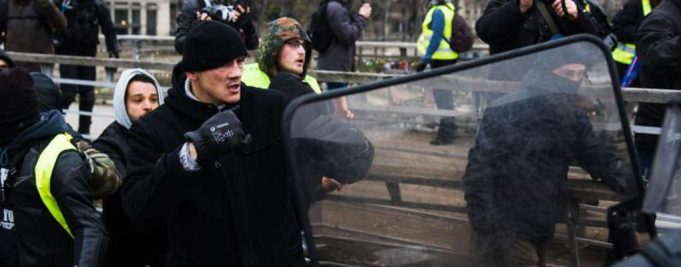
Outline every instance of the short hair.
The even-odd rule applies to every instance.
[[[155,86],[156,88],[156,84],[154,79],[146,75],[139,73],[137,74],[135,74],[129,81],[126,87],[127,90],[127,88],[131,83],[136,81],[139,82],[149,83]]]

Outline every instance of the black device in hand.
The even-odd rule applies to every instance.
[[[233,11],[233,7],[231,6],[227,6],[219,4],[215,4],[213,5],[204,7],[202,11],[204,13],[208,14],[209,18],[210,16],[212,20],[227,22],[230,20],[231,12]]]
[[[202,164],[214,160],[224,153],[249,142],[249,136],[245,134],[240,121],[234,111],[236,108],[222,111],[214,115],[200,126],[197,130],[185,133],[185,139],[194,144],[197,152],[197,163]]]

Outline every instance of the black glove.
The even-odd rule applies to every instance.
[[[421,72],[425,70],[427,66],[427,64],[420,62],[416,67],[416,71],[419,72]]]
[[[235,149],[243,144],[248,143],[248,139],[242,128],[242,124],[236,115],[233,110],[226,110],[216,114],[202,124],[197,130],[185,133],[186,140],[192,142],[196,149],[198,155],[196,160],[200,164],[209,162],[217,158],[225,152]]]

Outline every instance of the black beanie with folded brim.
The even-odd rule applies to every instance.
[[[33,81],[29,73],[25,70],[19,67],[16,67],[0,71],[0,93],[3,97],[0,98],[0,146],[4,146],[9,142],[14,139],[19,132],[39,119],[36,94],[33,87]]]
[[[190,30],[186,37],[184,45],[183,56],[181,64],[184,71],[190,72],[203,71],[216,68],[224,65],[239,57],[247,56],[247,50],[238,31],[224,23],[213,21],[205,21],[199,23]]]

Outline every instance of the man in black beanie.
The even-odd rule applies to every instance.
[[[162,224],[167,227],[170,266],[304,266],[304,261],[299,228],[294,213],[291,188],[288,184],[281,135],[280,121],[286,104],[286,98],[279,91],[255,89],[240,82],[246,49],[239,33],[231,27],[219,22],[205,21],[196,26],[187,34],[182,61],[173,69],[173,84],[163,105],[138,120],[131,128],[131,156],[122,191],[123,207],[134,225],[151,230]]]
[[[104,259],[104,249],[107,243],[107,235],[103,225],[92,203],[92,196],[87,182],[90,178],[90,172],[71,140],[71,136],[65,134],[66,124],[62,115],[57,111],[38,113],[36,96],[31,75],[21,68],[10,68],[0,71],[0,92],[5,96],[0,99],[0,171],[0,209],[3,215],[0,224],[0,266],[100,266]]]

